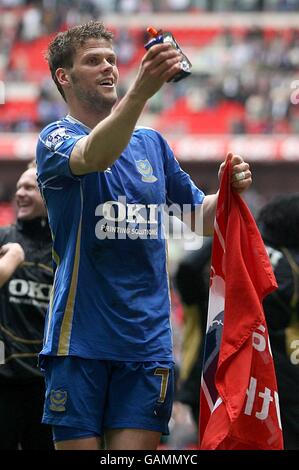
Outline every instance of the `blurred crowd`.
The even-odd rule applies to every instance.
[[[291,102],[292,84],[298,79],[299,51],[299,29],[269,30],[256,28],[248,29],[235,29],[222,29],[199,47],[191,42],[184,45],[193,64],[193,72],[190,78],[170,87],[166,87],[150,101],[147,110],[149,114],[162,113],[183,100],[185,104],[182,110],[177,109],[178,118],[180,113],[196,113],[215,110],[221,120],[221,113],[218,108],[222,103],[235,104],[235,111],[224,132],[236,134],[251,133],[299,133],[297,109]],[[0,80],[18,85],[28,81],[22,70],[22,64],[16,69],[11,66],[11,51],[17,43],[28,43],[57,31],[94,18],[105,18],[105,14],[113,12],[126,13],[170,12],[219,10],[249,11],[266,9],[272,11],[299,11],[299,0],[232,0],[228,1],[188,0],[141,1],[131,0],[62,0],[58,1],[40,0],[33,1],[17,0],[0,0],[0,6],[4,12],[0,19]],[[48,75],[34,85],[37,104],[37,116],[35,120],[20,115],[20,119],[8,121],[1,119],[0,124],[1,131],[15,131],[19,132],[36,131],[50,121],[64,114],[65,109]],[[138,34],[122,27],[116,34],[116,47],[121,69],[120,97],[127,87],[135,71],[134,57],[139,57],[143,50],[143,44],[147,40],[141,28]]]
[[[245,31],[241,34],[232,30],[225,31],[214,40],[195,54],[193,58],[195,66],[195,71],[189,80],[170,90],[163,90],[165,100],[157,99],[158,111],[162,111],[163,107],[169,106],[169,96],[170,91],[177,94],[174,99],[182,95],[186,96],[187,108],[194,113],[209,110],[217,109],[222,102],[240,104],[239,111],[231,121],[225,132],[233,134],[255,133],[270,134],[298,133],[298,110],[291,101],[292,86],[298,80],[299,52],[299,30],[279,31],[268,36],[266,31],[257,28]]]
[[[70,9],[74,8],[76,11],[76,15],[81,14],[104,14],[108,12],[129,13],[166,12],[195,11],[239,11],[243,12],[250,11],[299,11],[299,0],[224,0],[185,0],[60,0],[0,0],[0,6],[8,8],[27,5],[29,4],[51,10],[62,11],[66,8]]]

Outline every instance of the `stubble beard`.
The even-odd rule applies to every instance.
[[[89,90],[84,88],[79,84],[77,79],[73,75],[72,79],[74,86],[73,88],[76,98],[92,111],[94,111],[98,113],[107,111],[111,112],[111,111],[117,100],[117,96],[102,96],[95,91]]]

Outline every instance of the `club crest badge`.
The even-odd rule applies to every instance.
[[[67,392],[63,390],[51,390],[50,397],[50,404],[49,408],[53,411],[60,412],[62,412],[66,410],[65,406],[67,399]]]
[[[153,169],[150,163],[147,159],[143,160],[136,160],[136,163],[137,169],[142,176],[142,181],[148,183],[153,183],[157,181],[157,179],[153,174]]]

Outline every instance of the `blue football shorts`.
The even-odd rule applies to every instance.
[[[171,415],[174,390],[174,362],[128,362],[85,359],[73,356],[65,357],[47,357],[43,362],[46,385],[46,394],[43,418],[43,423],[51,424],[53,428],[54,440],[59,441],[94,436],[102,436],[105,429],[139,429],[155,431],[169,435],[168,424]]]

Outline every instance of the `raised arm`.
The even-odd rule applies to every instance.
[[[180,54],[168,44],[166,43],[153,46],[143,57],[136,79],[124,97],[108,117],[99,122],[89,135],[79,140],[72,152],[70,159],[70,167],[73,173],[77,175],[89,173],[95,171],[103,171],[113,164],[128,144],[137,121],[142,111],[147,100],[157,92],[162,86],[167,81],[180,70]]]

